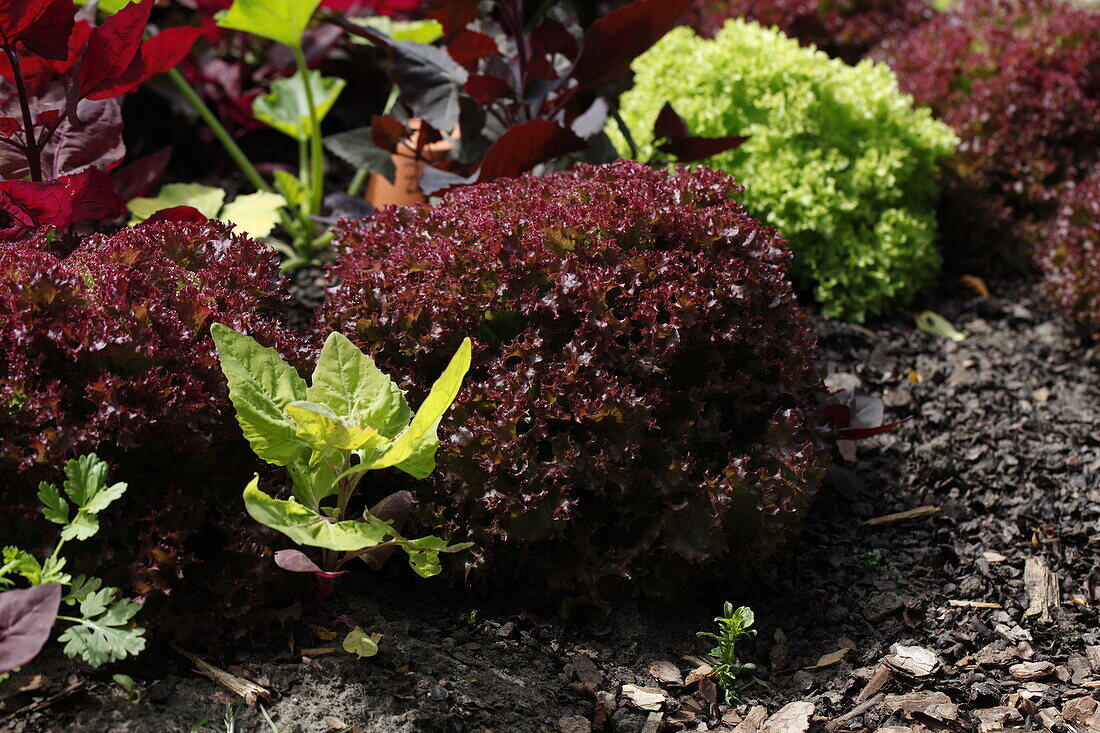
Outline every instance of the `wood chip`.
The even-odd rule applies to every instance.
[[[938,656],[933,652],[922,647],[898,645],[894,645],[891,653],[884,658],[885,663],[897,670],[915,677],[922,677],[930,675],[937,671],[942,664]]]
[[[768,717],[768,713],[766,707],[762,706],[754,706],[748,712],[740,723],[734,729],[733,733],[759,733]]]
[[[194,666],[195,670],[243,698],[248,705],[254,705],[259,696],[269,700],[272,694],[264,688],[248,680],[229,673],[210,664],[193,654],[171,642],[170,647],[175,651],[190,660]]]
[[[809,670],[818,669],[831,666],[840,663],[852,649],[848,648],[843,648],[834,652],[821,656],[815,664],[804,669]]]
[[[1018,680],[1025,681],[1030,681],[1040,679],[1048,676],[1055,671],[1055,665],[1048,661],[1043,661],[1039,662],[1026,662],[1013,665],[1009,667],[1009,672],[1012,677]]]
[[[703,664],[690,671],[684,680],[684,685],[689,687],[695,684],[704,678],[711,677],[714,673],[713,667],[709,664]]]
[[[1004,562],[1008,559],[1003,555],[993,551],[986,551],[982,553],[982,557],[989,563],[997,563]]]
[[[871,698],[876,695],[889,682],[893,675],[893,671],[887,666],[879,664],[863,689],[856,698],[856,702],[861,702]]]
[[[1028,558],[1025,563],[1024,574],[1024,580],[1025,588],[1029,598],[1029,606],[1024,612],[1024,617],[1038,616],[1038,622],[1045,624],[1053,621],[1051,610],[1058,607],[1060,597],[1057,576],[1046,565],[1045,561],[1040,558]]]
[[[1100,645],[1090,645],[1085,648],[1087,658],[1094,672],[1100,673]]]
[[[301,650],[301,655],[307,657],[320,657],[334,654],[339,650],[338,647],[320,647],[318,648],[305,648]]]
[[[1065,722],[1082,726],[1088,731],[1100,730],[1100,702],[1090,697],[1080,697],[1067,702],[1063,708],[1061,715]]]
[[[847,713],[831,720],[825,725],[826,731],[836,731],[843,727],[845,723],[853,718],[861,715],[877,705],[881,702],[884,696],[880,694],[864,701]]]
[[[663,722],[663,717],[661,713],[657,712],[652,712],[647,718],[641,730],[641,733],[659,733],[661,730]]]
[[[558,727],[559,733],[592,733],[592,726],[590,721],[582,716],[574,716],[567,716],[559,718],[558,723]]]
[[[916,712],[942,722],[953,721],[958,717],[959,707],[945,694],[941,692],[917,692],[885,696],[881,709],[884,715],[892,715],[901,712],[911,719]]]
[[[760,733],[806,733],[809,729],[811,719],[816,709],[814,704],[806,701],[788,703],[765,722]]]
[[[663,690],[659,688],[643,687],[631,684],[626,684],[622,686],[622,694],[629,702],[639,709],[647,711],[655,711],[660,710],[667,698],[667,693]]]
[[[663,685],[678,686],[684,686],[685,683],[681,672],[677,666],[669,661],[662,660],[651,662],[647,670],[651,676]]]
[[[958,281],[960,285],[978,296],[986,298],[990,297],[990,292],[985,282],[981,277],[969,274],[963,274]]]
[[[940,507],[932,505],[927,505],[921,507],[873,518],[864,522],[864,526],[874,526],[888,524],[906,520],[924,517],[932,515],[941,511]]]
[[[598,669],[592,659],[584,654],[575,653],[568,656],[569,661],[572,666],[574,674],[581,683],[598,687],[603,682],[604,676]]]
[[[966,607],[984,609],[1000,609],[1004,607],[1001,604],[992,602],[950,599],[948,602],[950,606],[957,607]]]
[[[1003,706],[993,708],[973,711],[971,716],[978,721],[978,733],[1000,733],[1006,730],[1008,722],[1022,721],[1022,716],[1015,708]]]

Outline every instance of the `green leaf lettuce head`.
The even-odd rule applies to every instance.
[[[751,214],[780,230],[794,253],[792,277],[797,287],[812,293],[825,314],[859,322],[902,305],[934,281],[942,260],[935,246],[936,163],[952,153],[958,141],[953,132],[900,92],[890,68],[867,61],[852,67],[769,29],[737,19],[729,21],[713,40],[700,38],[687,28],[676,28],[632,64],[636,85],[621,98],[621,114],[637,143],[640,160],[653,159],[657,142],[652,137],[654,122],[667,99],[697,136],[749,135],[745,145],[703,162],[731,172],[746,189],[741,199]],[[622,155],[631,149],[613,122],[606,130]]]

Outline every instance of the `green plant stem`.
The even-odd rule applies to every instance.
[[[293,48],[299,71],[302,75],[305,89],[306,101],[309,108],[311,128],[310,140],[311,154],[311,188],[310,213],[315,215],[320,212],[323,198],[324,170],[323,150],[320,125],[313,93],[309,78],[309,70],[300,45]]]
[[[176,67],[166,73],[196,111],[236,163],[242,172],[258,191],[270,192],[271,189],[232,137],[190,84]]]
[[[359,168],[356,172],[352,180],[347,189],[348,196],[356,197],[360,195],[368,179],[370,171],[365,168]]]

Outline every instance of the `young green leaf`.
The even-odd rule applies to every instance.
[[[64,653],[70,658],[80,657],[94,667],[140,653],[145,647],[144,629],[126,627],[130,620],[141,608],[139,604],[129,600],[121,600],[107,608],[95,617],[76,618],[64,616],[59,618],[75,622],[59,637],[59,641],[65,642]]]
[[[127,208],[132,215],[130,225],[143,221],[159,211],[179,206],[191,206],[208,218],[217,218],[223,206],[226,195],[224,189],[193,183],[174,183],[163,186],[155,197],[140,197],[127,202]]]
[[[378,642],[381,638],[380,634],[375,633],[368,635],[361,627],[357,626],[346,635],[342,643],[343,650],[362,658],[372,657],[378,653]]]
[[[956,329],[952,323],[942,316],[932,311],[924,311],[913,317],[919,329],[929,334],[959,342],[966,340],[966,335]]]
[[[69,505],[61,496],[57,486],[43,481],[39,485],[38,497],[43,506],[42,511],[45,518],[52,522],[63,525],[69,522]]]
[[[368,426],[389,438],[394,438],[409,425],[412,413],[404,394],[397,384],[380,370],[371,358],[358,349],[349,339],[336,331],[326,338],[307,392],[309,400],[327,405],[340,417],[354,424]]]
[[[270,192],[261,191],[238,196],[223,208],[218,219],[235,224],[233,231],[258,239],[269,236],[280,219],[280,211],[287,206],[287,200],[281,195]]]
[[[299,433],[315,450],[326,450],[355,451],[363,449],[372,449],[387,442],[387,438],[372,428],[358,425],[345,425],[328,407],[310,402],[291,402],[286,408],[287,412],[300,428]]]
[[[429,536],[412,540],[407,540],[402,546],[408,554],[410,565],[415,572],[422,577],[431,577],[438,574],[442,570],[438,557],[439,553],[453,553],[465,550],[473,545],[469,542],[450,545],[438,537]]]
[[[68,479],[64,483],[65,492],[77,509],[75,515],[68,521],[61,534],[62,540],[83,540],[95,534],[100,527],[96,515],[124,494],[127,487],[126,483],[118,483],[111,486],[106,486],[106,477],[107,465],[94,454],[89,454],[69,461],[64,469]],[[41,485],[40,496],[44,504],[54,499],[48,490],[43,497]],[[51,514],[58,516],[51,507],[47,519]]]
[[[230,397],[245,437],[259,457],[273,464],[286,466],[293,463],[304,463],[308,456],[309,448],[298,436],[298,427],[283,410],[291,402],[306,399],[306,384],[293,367],[286,363],[276,351],[262,346],[254,340],[221,324],[211,326],[211,335],[217,347],[222,369],[229,383]]]
[[[274,499],[258,488],[258,478],[254,478],[245,489],[244,498],[247,511],[258,522],[284,534],[298,544],[340,551],[356,551],[378,545],[387,539],[399,537],[390,525],[368,515],[365,521],[350,520],[334,522],[297,502]]]
[[[274,180],[275,186],[291,207],[298,207],[307,202],[311,193],[298,177],[285,170],[278,169],[274,171]]]
[[[320,0],[235,0],[232,6],[218,20],[218,25],[224,28],[242,31],[285,44],[293,48],[301,49],[302,36]]]
[[[433,385],[429,394],[416,413],[409,427],[396,438],[390,448],[371,465],[375,469],[398,465],[406,461],[418,452],[424,442],[439,442],[435,432],[441,418],[456,398],[464,377],[471,364],[472,345],[469,338],[465,338],[443,373]]]
[[[292,76],[272,82],[269,93],[257,97],[253,104],[253,113],[257,119],[299,141],[308,141],[312,130],[311,114],[302,73],[298,72]],[[315,106],[318,123],[326,116],[346,84],[343,79],[324,77],[317,71],[308,71],[307,77]]]

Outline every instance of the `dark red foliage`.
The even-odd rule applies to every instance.
[[[588,162],[607,162],[614,151],[604,132],[615,90],[629,74],[630,63],[674,27],[690,4],[690,0],[635,0],[607,9],[585,28],[571,14],[548,11],[563,9],[557,4],[531,4],[510,0],[480,6],[475,0],[429,0],[427,14],[441,23],[445,33],[442,46],[391,40],[372,28],[364,28],[333,14],[325,20],[386,49],[392,61],[388,72],[408,117],[417,120],[415,130],[387,117],[403,131],[398,140],[429,129],[448,133],[460,129],[446,160],[425,161],[419,188],[426,194],[436,194],[452,187],[517,175],[545,164],[560,168],[567,155]],[[679,161],[697,160],[737,146],[741,139],[689,137],[670,139],[662,151]],[[356,166],[384,172],[373,160],[393,168],[390,156],[377,156],[378,138],[378,117],[371,127],[345,133],[363,155],[344,158]]]
[[[813,364],[817,349],[784,276],[790,255],[776,232],[751,219],[731,196],[741,190],[730,177],[710,169],[672,173],[621,160],[605,166],[579,166],[569,172],[479,184],[448,193],[436,207],[387,208],[368,221],[342,223],[335,237],[342,256],[330,274],[338,281],[319,317],[320,330],[339,329],[375,354],[383,369],[405,379],[418,399],[463,336],[477,341],[474,364],[455,406],[443,422],[440,469],[417,485],[419,527],[474,541],[473,575],[518,580],[559,593],[583,591],[605,595],[627,578],[638,588],[661,591],[698,569],[736,574],[765,557],[795,531],[828,461],[820,440],[823,390]]]
[[[77,174],[41,182],[35,182],[16,179],[0,181],[0,242],[21,238],[32,230],[43,227],[65,227],[75,222],[113,218],[121,214],[122,207],[105,173],[92,166]]]
[[[1046,290],[1068,316],[1081,324],[1094,341],[1100,342],[1100,166],[1081,183],[1068,185],[1062,195],[1058,214],[1050,226],[1038,249],[1038,260],[1045,277]]]
[[[797,39],[804,45],[812,44],[832,56],[853,64],[884,40],[902,34],[923,23],[935,14],[926,0],[696,0],[695,7],[685,20],[703,35],[713,35],[728,18],[743,17],[767,27],[776,26],[787,35]]]
[[[102,564],[128,576],[117,579],[158,605],[169,591],[177,603],[206,607],[210,617],[227,622],[244,611],[254,587],[226,585],[247,564],[254,565],[257,550],[247,544],[255,528],[241,510],[240,491],[255,466],[234,419],[209,332],[212,322],[224,322],[300,360],[303,344],[280,325],[279,310],[285,297],[278,281],[276,258],[266,246],[231,234],[228,225],[214,222],[197,224],[174,221],[125,229],[112,236],[90,236],[66,256],[56,256],[43,236],[0,245],[0,435],[0,471],[6,507],[24,507],[25,518],[32,520],[36,480],[54,475],[65,460],[93,450],[110,463],[113,476],[131,485],[125,496],[103,520],[107,528],[96,550],[111,560]],[[18,533],[17,509],[11,509],[3,533]],[[42,541],[40,520],[24,525],[38,527],[34,541]],[[230,576],[224,568],[237,562]]]
[[[962,141],[946,186],[947,206],[944,231],[950,249],[973,247],[976,239],[985,250],[1004,254],[1003,242],[1010,233],[1029,240],[1039,231],[1030,222],[1042,222],[1054,213],[1059,183],[1080,178],[1097,162],[1100,136],[1100,13],[1083,10],[1057,0],[966,0],[955,12],[941,15],[908,35],[885,44],[878,55],[893,67],[903,88],[958,131]]]

